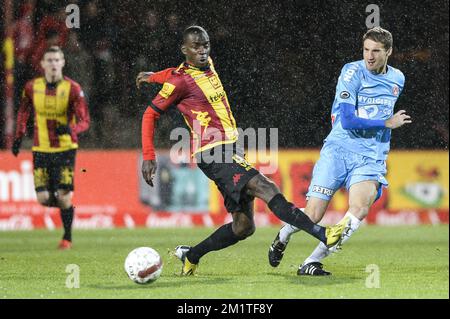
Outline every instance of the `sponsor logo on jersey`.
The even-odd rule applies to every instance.
[[[170,83],[166,82],[167,83],[164,83],[163,87],[159,93],[163,98],[168,99],[173,92],[176,86]]]
[[[343,77],[344,81],[349,82],[351,82],[351,80],[353,76],[356,72],[358,68],[358,66],[356,65],[351,65],[345,73]]]
[[[398,96],[399,92],[399,88],[396,84],[395,86],[394,84],[392,92],[394,96]]]
[[[313,192],[319,193],[323,194],[327,196],[332,196],[334,192],[333,190],[322,186],[314,185],[312,191]]]
[[[395,101],[395,99],[391,100],[392,99],[381,98],[377,98],[369,97],[361,95],[358,95],[358,102],[361,104],[369,104],[384,105],[392,107],[394,107]]]
[[[208,77],[209,82],[210,82],[214,89],[218,89],[222,86],[217,76],[215,75]]]
[[[226,95],[225,91],[223,90],[220,92],[216,92],[216,94],[214,95],[210,95],[209,98],[210,103],[213,103],[221,101]]]
[[[340,98],[343,99],[348,99],[350,97],[350,93],[347,91],[342,91],[340,94]]]

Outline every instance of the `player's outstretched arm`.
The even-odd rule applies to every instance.
[[[411,116],[407,115],[405,110],[401,110],[396,113],[389,119],[385,121],[385,126],[392,129],[398,128],[406,124],[412,123]]]
[[[139,90],[141,85],[143,83],[157,83],[162,84],[167,81],[167,80],[176,70],[176,68],[167,68],[167,69],[157,72],[140,72],[137,77],[136,80],[136,85]]]

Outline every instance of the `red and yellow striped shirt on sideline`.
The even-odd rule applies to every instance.
[[[48,84],[44,77],[38,77],[28,82],[25,86],[18,112],[16,131],[16,138],[21,138],[25,135],[27,120],[33,111],[34,116],[33,151],[51,153],[65,151],[78,148],[78,134],[89,129],[90,118],[83,92],[79,84],[67,77],[65,77],[53,86]],[[69,125],[71,129],[71,135],[56,135],[56,127],[60,125]]]

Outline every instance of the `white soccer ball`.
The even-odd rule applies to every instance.
[[[140,247],[131,251],[128,255],[125,261],[124,267],[126,272],[131,280],[139,284],[144,284],[151,283],[155,281],[160,277],[163,267],[163,263],[161,258],[157,251],[151,248],[147,247]]]

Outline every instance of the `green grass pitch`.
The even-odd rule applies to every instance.
[[[395,227],[363,226],[346,244],[341,252],[326,259],[323,264],[334,274],[328,277],[300,277],[296,275],[297,267],[316,245],[316,240],[304,233],[297,233],[293,238],[278,269],[270,267],[267,260],[267,250],[279,228],[259,228],[253,236],[227,249],[206,255],[201,261],[197,277],[179,277],[181,263],[167,253],[178,244],[196,244],[212,232],[212,228],[193,228],[90,230],[74,230],[74,248],[69,251],[57,251],[56,247],[62,230],[49,231],[43,230],[28,231],[0,232],[0,299],[7,298],[149,298],[153,299],[172,298],[180,299],[201,298],[221,299],[232,298],[310,299],[315,298],[449,298],[449,225],[439,226]],[[129,280],[124,271],[123,264],[128,252],[139,246],[149,246],[160,252],[164,263],[163,275],[154,283],[147,285],[138,285]],[[68,264],[79,265],[79,288],[66,288],[66,281],[70,273],[65,271]]]

